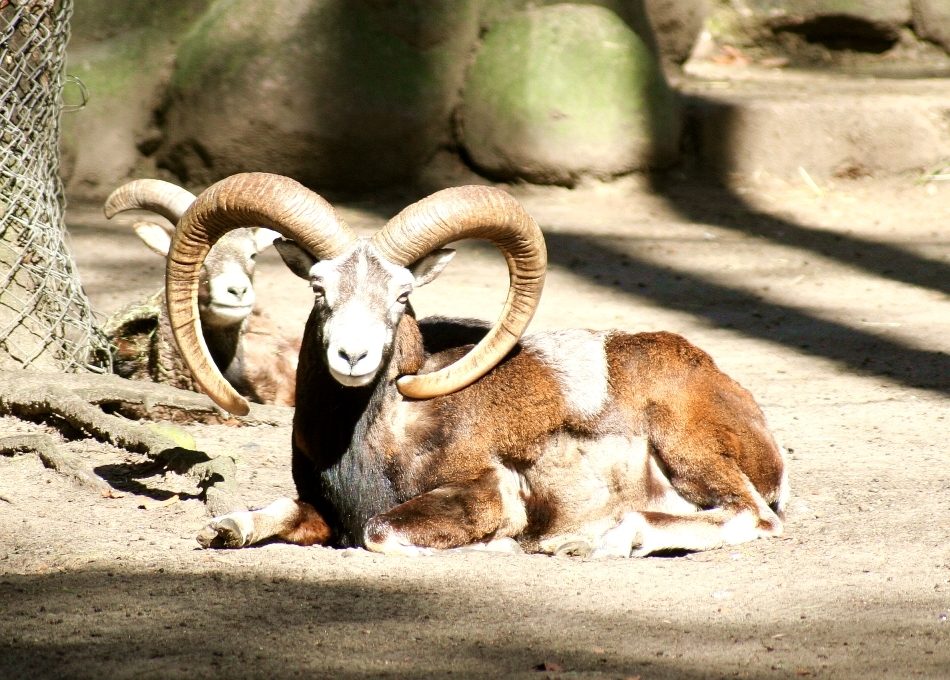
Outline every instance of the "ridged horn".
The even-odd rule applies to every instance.
[[[211,358],[200,330],[197,303],[198,279],[202,264],[212,245],[227,232],[251,224],[268,227],[297,242],[318,259],[333,258],[343,253],[357,237],[323,198],[290,178],[266,173],[243,173],[221,180],[200,194],[178,222],[166,264],[166,295],[171,326],[180,351],[199,386],[220,406],[237,415],[246,415],[249,410],[248,404],[223,377]]]
[[[106,200],[103,209],[106,217],[110,219],[119,212],[135,209],[149,210],[164,217],[173,223],[177,222],[195,199],[195,195],[189,191],[174,184],[156,179],[140,179],[129,182],[113,191]]]
[[[457,240],[472,238],[488,240],[501,250],[508,264],[510,283],[507,299],[499,319],[484,338],[464,357],[437,372],[401,377],[396,384],[404,396],[422,399],[448,394],[468,386],[493,368],[516,344],[533,316],[539,301],[546,269],[546,253],[543,236],[536,222],[514,198],[500,189],[482,186],[465,186],[442,190],[404,209],[375,234],[372,241],[385,257],[396,264],[407,266],[435,249]]]

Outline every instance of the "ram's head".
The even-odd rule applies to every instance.
[[[201,322],[205,328],[226,328],[240,324],[252,312],[256,299],[253,278],[257,255],[280,235],[275,232],[262,227],[247,227],[236,229],[223,236],[210,251],[201,268],[197,299]],[[185,189],[161,180],[142,179],[130,182],[115,190],[104,203],[104,212],[108,218],[127,210],[149,210],[166,218],[172,224],[165,224],[148,220],[137,221],[132,228],[149,249],[164,257],[168,256],[175,229],[174,225],[195,200],[195,195]]]
[[[335,378],[344,385],[363,385],[375,379],[392,346],[395,329],[414,287],[431,281],[452,257],[444,245],[466,238],[487,239],[504,253],[510,272],[509,294],[498,322],[468,354],[437,372],[400,377],[397,385],[404,396],[426,398],[451,393],[474,382],[499,362],[517,342],[534,313],[543,283],[546,261],[542,235],[533,219],[505,192],[489,187],[473,186],[442,190],[406,208],[369,239],[359,239],[322,198],[289,178],[261,173],[247,173],[224,179],[201,194],[180,219],[167,261],[166,292],[171,323],[183,355],[200,385],[219,405],[237,414],[247,413],[247,405],[215,368],[202,341],[196,308],[201,267],[212,245],[229,232],[250,223],[273,228],[291,242],[278,246],[292,270],[312,283],[324,345],[319,350]],[[316,351],[306,346],[301,352]]]

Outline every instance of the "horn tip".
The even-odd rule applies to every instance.
[[[119,207],[115,205],[114,197],[115,193],[113,192],[106,200],[103,205],[103,213],[107,219],[110,219],[116,215],[120,211]]]
[[[249,414],[250,410],[249,402],[245,399],[239,397],[236,399],[231,401],[223,407],[230,413],[236,416],[245,416]]]
[[[424,396],[420,394],[416,388],[416,380],[414,380],[415,376],[406,375],[398,378],[396,381],[397,388],[402,396],[409,398],[416,399],[424,398]]]
[[[448,387],[448,383],[443,383],[437,388],[432,385],[431,380],[427,380],[426,376],[416,375],[406,375],[397,379],[396,384],[400,394],[407,398],[420,400],[429,399],[440,396],[444,396],[460,389],[466,385]]]

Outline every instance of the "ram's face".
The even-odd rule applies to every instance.
[[[309,271],[309,281],[314,294],[314,304],[324,327],[322,335],[327,366],[336,380],[346,386],[362,386],[372,381],[382,367],[384,357],[389,355],[397,325],[405,310],[414,282],[411,272],[379,258],[367,244],[360,242],[349,252],[338,258],[316,262]]]
[[[380,256],[372,244],[364,240],[360,240],[339,257],[318,261],[292,241],[280,241],[276,245],[284,260],[297,275],[308,280],[314,294],[314,305],[320,324],[325,362],[332,376],[344,386],[357,387],[371,383],[388,362],[399,322],[406,310],[411,292],[417,287],[433,280],[455,253],[450,250],[439,250],[407,268],[392,263]]]
[[[256,228],[238,229],[225,234],[210,251],[203,265],[199,282],[198,301],[202,324],[208,327],[225,327],[241,323],[252,311],[256,299],[253,283],[255,261],[259,252],[280,235],[268,229]]]

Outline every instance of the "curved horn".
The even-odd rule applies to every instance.
[[[406,208],[386,224],[371,240],[386,258],[399,265],[407,266],[433,250],[454,241],[469,238],[485,239],[497,246],[506,257],[510,279],[509,291],[501,316],[486,336],[464,358],[436,372],[399,378],[398,386],[403,395],[414,398],[429,398],[451,393],[469,385],[489,371],[515,346],[531,319],[538,304],[545,274],[546,254],[543,236],[536,222],[514,198],[500,189],[482,186],[467,186],[442,190]]]
[[[177,185],[157,179],[141,179],[129,182],[113,191],[104,204],[104,214],[110,219],[119,212],[134,209],[150,210],[164,217],[173,223],[177,222],[195,199],[195,195]]]
[[[318,195],[290,178],[264,173],[243,173],[221,180],[200,194],[178,223],[167,260],[166,273],[166,294],[170,323],[180,350],[197,383],[219,405],[237,415],[245,415],[249,409],[247,401],[237,393],[223,377],[211,358],[200,330],[197,305],[198,279],[202,264],[212,245],[228,231],[251,224],[268,227],[295,241],[319,259],[341,255],[356,237],[328,203]]]

